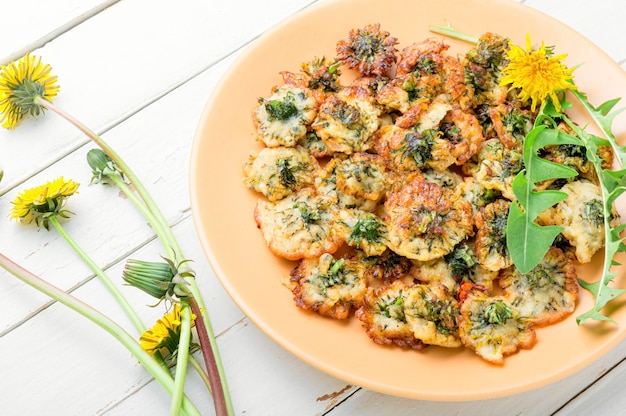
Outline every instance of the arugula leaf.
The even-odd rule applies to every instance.
[[[573,169],[544,159],[538,156],[538,151],[545,146],[560,144],[570,144],[581,145],[582,143],[578,138],[548,127],[543,121],[550,120],[554,124],[544,104],[535,122],[535,126],[527,135],[524,144],[524,159],[525,169],[518,173],[513,182],[512,187],[517,200],[510,205],[507,226],[507,247],[513,263],[521,273],[528,273],[541,261],[556,237],[564,228],[556,226],[540,226],[534,222],[539,214],[553,205],[567,198],[567,193],[551,190],[535,191],[537,183],[550,179],[569,178],[577,175],[577,171]]]

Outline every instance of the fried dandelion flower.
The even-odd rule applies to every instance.
[[[177,357],[181,331],[181,305],[176,303],[169,312],[159,319],[153,327],[143,332],[140,338],[140,345],[148,353],[153,355],[158,352],[168,361],[172,361]],[[195,315],[191,313],[192,327],[195,321]]]
[[[351,29],[348,39],[340,40],[337,44],[336,48],[338,61],[347,64],[350,68],[358,70],[362,75],[369,76],[373,75],[384,76],[396,61],[396,50],[397,38],[391,37],[389,32],[380,30],[380,24],[370,24],[361,29]]]
[[[57,77],[51,74],[52,69],[50,65],[42,63],[41,58],[27,54],[25,56],[4,66],[0,70],[0,122],[5,129],[13,129],[26,114],[37,116],[44,111],[44,106],[38,102],[39,98],[50,101],[57,95],[59,88]]]
[[[12,201],[13,207],[10,213],[10,217],[24,223],[30,223],[34,221],[38,227],[42,226],[47,229],[49,228],[49,222],[51,218],[61,216],[59,217],[68,218],[71,212],[64,209],[65,201],[71,196],[77,192],[79,184],[70,179],[66,181],[62,176],[43,185],[24,190]]]
[[[567,54],[552,56],[552,48],[546,47],[542,41],[540,49],[533,50],[531,44],[529,35],[526,36],[526,50],[512,43],[508,52],[509,63],[502,71],[503,75],[499,82],[501,86],[510,85],[510,90],[519,89],[518,97],[523,101],[531,100],[531,108],[534,112],[538,105],[550,98],[556,110],[560,112],[561,106],[557,93],[569,89],[577,89],[572,82],[574,68],[569,68],[562,63]]]

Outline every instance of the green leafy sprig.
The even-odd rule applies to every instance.
[[[584,93],[577,91],[571,91],[581,103],[607,139],[589,133],[565,116],[564,120],[583,142],[587,152],[587,158],[594,164],[601,187],[603,208],[605,249],[602,276],[600,280],[590,283],[579,278],[579,284],[593,295],[595,300],[593,307],[576,318],[578,323],[583,323],[588,319],[614,321],[600,312],[609,301],[626,292],[626,290],[608,286],[617,275],[611,271],[611,267],[621,265],[615,259],[617,253],[626,251],[626,247],[621,233],[626,228],[626,224],[621,224],[615,227],[611,226],[613,206],[618,197],[626,191],[626,171],[624,167],[626,160],[626,147],[618,144],[611,128],[615,116],[624,110],[624,108],[613,110],[614,106],[619,102],[619,98],[607,101],[596,108],[591,105]],[[598,154],[598,146],[609,145],[613,148],[615,158],[619,166],[616,170],[602,169],[602,161]]]
[[[512,188],[518,202],[510,205],[506,236],[508,250],[513,262],[520,272],[524,274],[530,272],[543,258],[559,233],[563,232],[563,227],[557,226],[541,226],[535,223],[536,218],[545,210],[565,199],[568,195],[564,192],[553,190],[536,191],[537,184],[547,180],[570,178],[577,175],[577,170],[547,160],[539,157],[538,151],[548,145],[566,144],[583,145],[580,140],[556,129],[555,122],[551,115],[556,115],[553,107],[548,102],[542,106],[532,129],[527,135],[524,142],[523,156],[525,169],[519,172],[513,181]]]
[[[585,94],[572,89],[571,93],[575,95],[606,137],[605,139],[588,132],[585,127],[580,127],[563,112],[557,112],[549,101],[540,110],[534,127],[526,137],[524,144],[524,157],[525,169],[518,174],[513,182],[513,190],[518,202],[511,204],[507,228],[507,246],[513,262],[521,273],[527,273],[536,266],[547,252],[562,228],[555,226],[540,226],[534,222],[539,214],[567,197],[565,193],[551,190],[537,191],[536,186],[542,181],[576,176],[576,170],[539,158],[538,151],[543,147],[553,144],[573,144],[586,148],[586,156],[596,171],[602,196],[605,250],[602,274],[600,280],[590,283],[579,278],[579,284],[594,296],[594,307],[575,318],[579,324],[589,319],[614,322],[611,318],[603,314],[602,310],[609,301],[626,292],[625,290],[609,286],[617,275],[611,271],[611,267],[619,265],[615,260],[616,253],[626,251],[621,233],[626,227],[625,223],[614,228],[611,224],[613,207],[617,198],[626,191],[626,170],[621,168],[626,160],[626,148],[617,144],[615,137],[611,130],[611,125],[615,117],[621,110],[611,111],[619,99],[609,100],[596,109],[589,103]],[[598,152],[600,146],[612,146],[620,170],[603,169],[603,161]],[[565,122],[573,131],[574,135],[558,130],[556,122],[557,119]],[[571,108],[571,102],[562,100],[562,108]]]

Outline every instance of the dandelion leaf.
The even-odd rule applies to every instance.
[[[518,174],[513,181],[512,188],[517,200],[510,206],[507,227],[507,247],[512,260],[520,272],[526,273],[533,269],[543,258],[557,236],[564,228],[555,226],[540,226],[534,222],[539,214],[567,197],[566,193],[552,190],[536,191],[536,184],[546,180],[575,177],[577,173],[574,169],[545,160],[538,155],[539,150],[547,146],[569,144],[580,145],[581,141],[577,138],[549,128],[542,124],[534,128],[527,136],[524,145],[524,160],[526,169]]]
[[[529,272],[541,261],[552,244],[557,235],[563,230],[563,227],[553,226],[540,226],[533,222],[527,214],[522,210],[518,204],[512,203],[510,207],[507,228],[507,245],[512,261],[520,272],[524,274]]]
[[[583,323],[588,319],[614,322],[613,319],[602,314],[601,311],[606,305],[610,301],[626,292],[626,290],[611,287],[607,285],[615,276],[614,274],[610,274],[608,279],[604,279],[591,283],[579,280],[579,283],[582,287],[595,295],[595,303],[593,308],[577,317],[576,320],[579,324]]]

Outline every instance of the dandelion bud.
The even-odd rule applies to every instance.
[[[129,259],[126,264],[123,273],[123,279],[130,285],[138,288],[150,295],[158,299],[163,299],[167,296],[172,294],[175,284],[173,281],[178,272],[168,263],[164,262],[151,262]]]
[[[87,160],[90,167],[95,171],[104,171],[109,168],[109,164],[111,160],[102,150],[98,149],[90,149],[87,154]]]
[[[100,149],[90,149],[87,154],[87,161],[92,170],[93,175],[91,183],[97,183],[102,181],[108,176],[117,173],[121,175],[121,171],[113,161]]]

